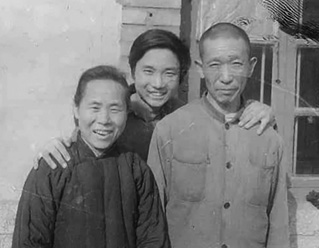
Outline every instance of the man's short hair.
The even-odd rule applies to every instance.
[[[199,41],[199,48],[200,56],[202,59],[204,53],[203,48],[204,41],[207,39],[213,40],[221,37],[228,38],[242,39],[245,43],[247,47],[248,56],[250,57],[251,53],[251,47],[250,40],[246,32],[241,28],[231,23],[223,22],[214,25],[207,29],[202,35]]]
[[[150,29],[137,37],[133,43],[130,51],[129,58],[129,63],[131,70],[132,75],[134,75],[137,62],[145,55],[145,53],[152,49],[167,49],[174,53],[177,57],[180,65],[180,82],[182,82],[184,77],[187,73],[189,69],[191,62],[190,53],[188,47],[173,33],[169,31],[158,29]]]

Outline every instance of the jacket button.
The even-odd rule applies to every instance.
[[[220,247],[223,248],[227,248],[229,247],[225,244],[224,244]]]
[[[224,208],[227,209],[230,207],[230,203],[228,202],[224,204]]]
[[[229,130],[230,126],[230,124],[229,123],[225,123],[225,129],[228,130]]]
[[[226,164],[226,168],[229,169],[233,166],[232,165],[231,162],[227,162]]]

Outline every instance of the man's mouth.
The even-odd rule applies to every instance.
[[[152,98],[163,98],[166,94],[166,92],[154,91],[150,91],[149,94]]]

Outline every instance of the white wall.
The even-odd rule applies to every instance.
[[[120,51],[119,43],[122,8],[115,0],[0,0],[0,139],[1,143],[0,148],[0,247],[9,247],[14,220],[16,201],[19,197],[26,177],[32,166],[32,161],[37,149],[48,141],[52,137],[68,134],[73,128],[72,115],[72,99],[79,76],[87,68],[103,63],[118,64]]]

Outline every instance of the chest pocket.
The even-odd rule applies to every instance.
[[[206,139],[205,135],[201,136],[201,132],[192,132],[192,134],[196,134],[196,137],[190,137],[193,135],[184,135],[178,139],[174,146],[174,150],[172,164],[172,187],[177,198],[185,201],[196,202],[203,200],[205,197],[205,190],[206,176],[208,157],[208,151]]]
[[[177,195],[177,197],[181,199],[186,201],[195,202],[203,200],[205,196],[206,170],[207,166],[206,162],[198,163],[189,163],[178,161],[175,157],[172,162],[173,178],[172,182],[174,191]]]
[[[250,153],[246,179],[246,185],[247,199],[248,203],[252,205],[257,206],[267,207],[273,196],[272,193],[275,187],[276,175],[273,173],[277,173],[276,168],[278,161],[275,154],[269,153],[265,153],[259,156],[255,154]]]

